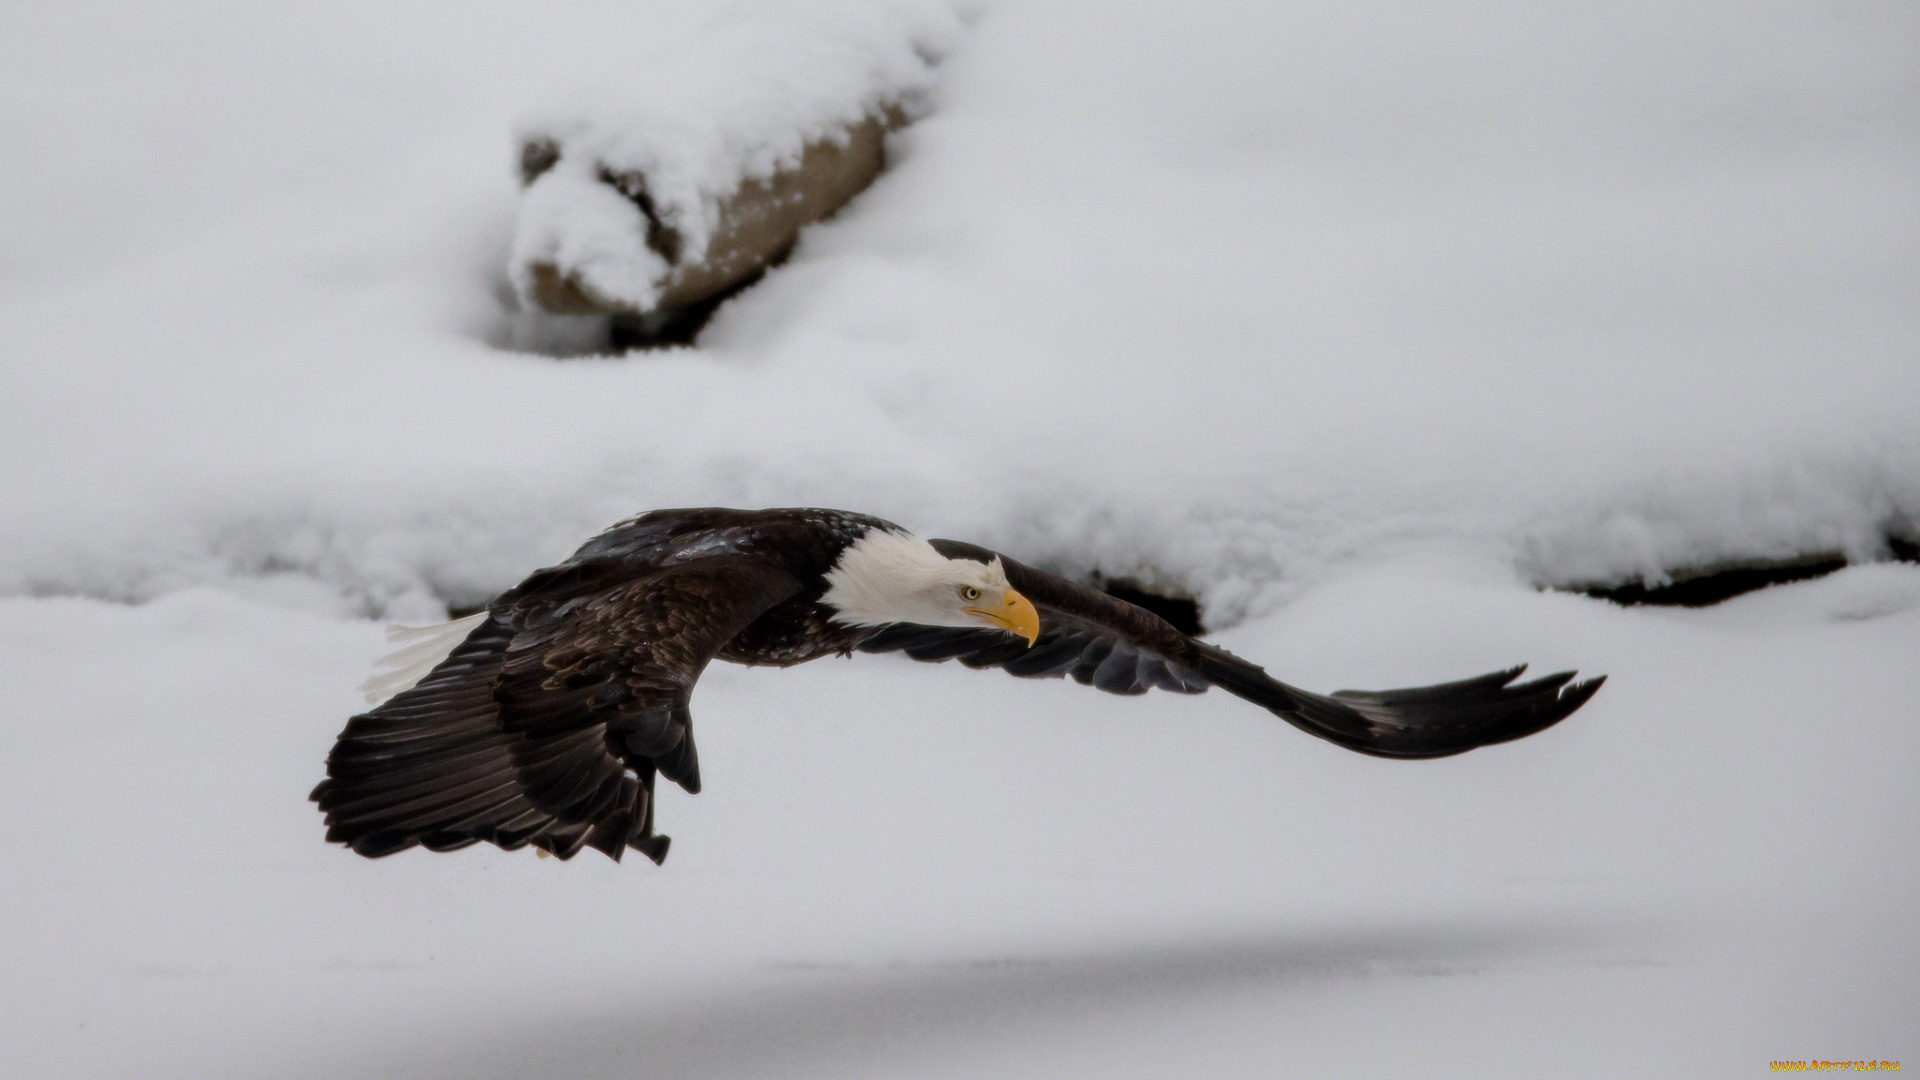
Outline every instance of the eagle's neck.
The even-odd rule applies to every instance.
[[[825,576],[828,587],[820,601],[834,609],[834,621],[853,626],[871,626],[905,622],[933,625],[953,624],[952,606],[938,602],[945,597],[939,587],[949,572],[950,561],[919,536],[902,531],[873,529],[848,546]]]

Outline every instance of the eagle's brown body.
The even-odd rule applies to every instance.
[[[1190,694],[1218,685],[1331,742],[1378,757],[1440,757],[1542,731],[1584,704],[1602,680],[1571,684],[1571,672],[1515,685],[1520,668],[1442,686],[1378,693],[1312,694],[1273,680],[1260,668],[1183,633],[1146,610],[965,543],[935,540],[928,558],[1004,565],[1005,583],[1037,608],[1040,629],[1032,643],[998,629],[912,624],[848,625],[827,599],[830,573],[873,530],[902,531],[881,519],[841,511],[696,509],[652,512],[610,529],[558,566],[539,571],[489,604],[487,617],[420,683],[348,722],[328,760],[328,777],[312,795],[327,815],[330,838],[372,857],[417,845],[446,851],[485,840],[510,849],[530,844],[565,858],[590,845],[617,859],[627,846],[662,860],[668,839],[652,832],[655,773],[697,792],[700,784],[688,703],[695,684],[710,659],[784,666],[838,653],[901,651],[921,661],[950,659],[1031,677],[1068,675],[1110,693],[1141,694],[1153,687]]]

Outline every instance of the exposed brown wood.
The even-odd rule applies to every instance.
[[[750,179],[719,205],[719,223],[701,259],[682,261],[683,238],[660,219],[648,194],[645,175],[604,171],[601,178],[639,206],[649,223],[647,245],[670,264],[654,307],[643,309],[599,294],[549,262],[530,264],[531,300],[550,314],[637,316],[695,306],[735,288],[780,259],[791,248],[800,230],[838,210],[873,181],[884,165],[884,136],[906,120],[898,109],[890,109],[805,147],[799,160],[764,179]],[[538,140],[522,148],[522,173],[530,181],[551,166],[558,155],[550,143]]]

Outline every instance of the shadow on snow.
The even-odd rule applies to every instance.
[[[829,1074],[902,1059],[902,1064],[965,1051],[969,1045],[1006,1046],[1027,1035],[1039,1047],[1128,1009],[1189,1005],[1259,991],[1329,992],[1343,982],[1376,978],[1462,976],[1515,967],[1530,955],[1557,954],[1618,937],[1622,928],[1547,922],[1453,922],[1258,933],[1233,938],[1133,946],[1060,957],[918,963],[867,968],[801,963],[768,963],[774,974],[755,988],[693,1000],[613,999],[594,1012],[538,1014],[504,994],[499,1014],[474,1018],[466,1035],[443,1031],[431,1050],[402,1051],[381,1061],[362,1059],[359,1074],[414,1078],[671,1078],[689,1080]]]

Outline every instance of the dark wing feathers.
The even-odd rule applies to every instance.
[[[1380,692],[1342,691],[1330,696],[1311,693],[1274,680],[1261,667],[1186,635],[1153,613],[1096,590],[1040,571],[971,544],[936,539],[930,542],[947,557],[1002,562],[1011,585],[1033,602],[1041,614],[1042,633],[1030,649],[998,631],[906,626],[886,627],[859,645],[864,652],[903,652],[914,659],[934,661],[956,658],[971,668],[998,667],[1022,677],[1072,677],[1079,683],[1117,694],[1141,694],[1153,687],[1191,695],[1214,685],[1265,708],[1303,730],[1357,752],[1391,758],[1443,757],[1537,733],[1575,711],[1599,689],[1604,677],[1575,683],[1571,672],[1515,684],[1524,666],[1448,684]]]
[[[1266,708],[1308,732],[1355,751],[1381,757],[1414,759],[1450,756],[1482,746],[1509,741],[1544,730],[1581,707],[1604,684],[1604,676],[1576,683],[1570,671],[1522,683],[1513,682],[1526,670],[1524,665],[1457,682],[1381,692],[1343,690],[1327,697],[1274,681],[1259,667],[1212,646],[1205,646],[1197,667],[1214,685]]]
[[[532,845],[566,859],[588,845],[616,858],[630,846],[660,862],[669,840],[652,832],[656,774],[697,792],[700,775],[687,700],[709,659],[763,613],[804,591],[796,576],[733,545],[752,513],[714,510],[657,513],[633,520],[589,542],[565,564],[538,572],[494,601],[484,622],[419,684],[347,723],[313,796],[327,816],[328,837],[372,857],[417,845],[444,852],[484,841],[509,849]],[[1442,685],[1389,691],[1315,694],[1275,681],[1258,666],[1185,634],[1142,608],[968,544],[935,539],[932,546],[949,557],[1002,562],[1011,584],[1041,612],[1042,633],[1032,646],[1001,631],[896,624],[862,638],[859,649],[1003,670],[1022,677],[1066,677],[1111,693],[1137,695],[1153,688],[1194,695],[1213,685],[1260,705],[1305,731],[1360,753],[1397,758],[1441,757],[1539,732],[1581,707],[1605,680],[1574,682],[1571,672],[1520,683],[1521,667]],[[823,511],[779,512],[821,532],[804,542],[842,542],[879,521]]]
[[[531,844],[566,859],[589,845],[617,859],[628,846],[663,859],[668,840],[652,832],[655,773],[697,792],[700,780],[687,700],[702,670],[718,649],[761,613],[798,592],[800,584],[783,570],[747,556],[724,555],[627,578],[592,563],[574,564],[528,582],[495,602],[490,616],[421,683],[349,722],[329,758],[328,775],[312,796],[327,814],[329,837],[371,857],[417,845],[449,851],[484,840],[511,849]]]

